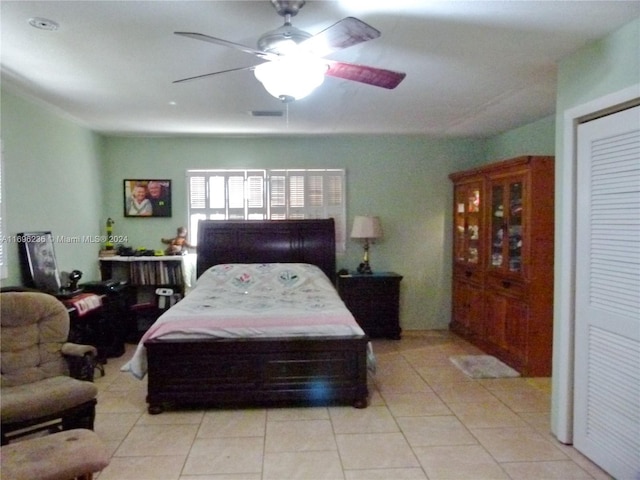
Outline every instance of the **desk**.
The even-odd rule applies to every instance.
[[[99,351],[96,360],[96,366],[104,377],[104,364],[107,362],[108,350],[107,346],[111,331],[111,327],[106,320],[104,315],[103,300],[104,296],[91,293],[82,293],[70,298],[58,298],[66,307],[69,313],[70,325],[68,339],[69,342],[94,346]]]

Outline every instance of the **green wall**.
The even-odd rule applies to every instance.
[[[1,110],[4,168],[3,193],[6,211],[5,233],[10,236],[6,242],[8,277],[2,280],[2,286],[22,284],[18,256],[18,244],[11,240],[11,235],[21,232],[50,230],[54,236],[66,237],[56,242],[54,247],[59,269],[65,273],[77,268],[82,271],[85,279],[95,279],[98,275],[96,259],[100,244],[77,240],[85,236],[90,237],[100,234],[103,189],[102,168],[99,136],[69,120],[37,104],[14,95],[3,88],[1,93],[2,111]]]
[[[555,116],[552,115],[531,123],[514,129],[493,137],[487,140],[485,148],[485,157],[488,162],[496,161],[515,157],[523,154],[542,155],[555,155]]]
[[[401,322],[404,329],[447,328],[450,317],[450,225],[451,187],[447,176],[450,172],[482,162],[484,141],[478,140],[437,140],[419,136],[295,136],[285,137],[205,138],[201,137],[157,138],[109,137],[105,139],[104,160],[105,209],[102,216],[115,219],[114,234],[127,236],[131,245],[152,248],[161,248],[160,238],[172,235],[177,227],[186,224],[186,169],[194,168],[347,168],[347,212],[349,229],[354,215],[373,214],[381,217],[386,238],[371,247],[371,265],[377,271],[395,271],[404,276],[401,291]],[[171,178],[173,193],[173,215],[172,219],[150,218],[124,218],[123,213],[123,178]],[[362,246],[348,240],[346,253],[338,258],[338,267],[353,268],[361,261]]]

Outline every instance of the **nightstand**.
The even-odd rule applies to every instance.
[[[400,339],[401,329],[399,325],[399,289],[402,276],[392,272],[380,272],[367,275],[354,273],[337,276],[337,288],[340,295],[346,305],[366,334],[372,338],[381,338]]]

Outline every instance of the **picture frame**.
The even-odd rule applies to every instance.
[[[54,237],[50,231],[43,231],[39,232],[33,232],[19,233],[17,237],[19,245],[24,281],[29,286],[45,292],[56,294],[61,291],[61,286],[60,275],[57,264],[54,247]]]
[[[165,179],[124,179],[123,182],[124,217],[131,217],[148,218],[159,217],[171,217],[171,180]]]

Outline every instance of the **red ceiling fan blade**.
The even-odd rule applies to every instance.
[[[173,81],[172,83],[180,83],[204,78],[216,75],[235,71],[239,71],[253,69],[256,65],[251,66],[235,68],[201,75],[185,78]]]
[[[240,44],[204,34],[192,32],[173,32],[178,35],[219,45],[233,48],[241,51],[245,53],[251,54],[266,60],[275,60],[278,56],[274,54],[262,51]]]
[[[329,68],[325,75],[371,85],[388,89],[395,89],[406,76],[406,73],[398,72],[384,69],[341,62],[327,61]]]
[[[367,41],[377,38],[381,35],[380,31],[360,20],[353,17],[346,17],[324,30],[299,44],[302,49],[318,57],[323,57],[339,50]]]

